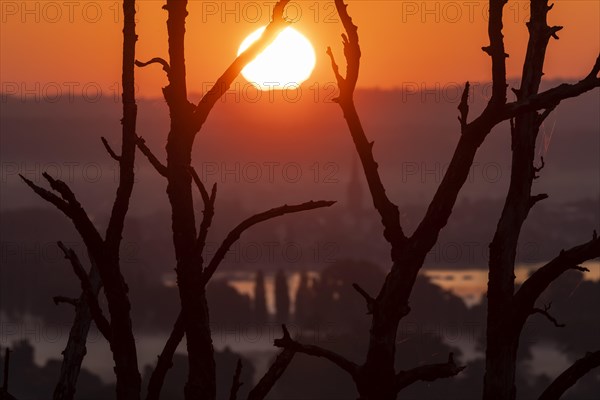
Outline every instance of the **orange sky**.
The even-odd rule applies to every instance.
[[[416,83],[432,89],[437,82],[442,86],[467,81],[484,81],[489,79],[489,58],[480,49],[487,41],[486,2],[466,1],[350,1],[350,12],[358,26],[363,53],[359,87],[393,88]],[[16,83],[20,87],[53,93],[60,87],[64,96],[70,91],[79,96],[85,89],[90,97],[98,90],[107,95],[115,94],[120,77],[120,55],[122,20],[120,2],[115,0],[87,1],[17,1],[1,0],[2,22],[0,45],[0,70],[3,89]],[[186,43],[189,88],[191,92],[198,92],[215,80],[232,59],[244,37],[268,21],[273,2],[260,1],[190,1]],[[558,0],[550,16],[550,23],[565,26],[559,40],[551,43],[546,64],[546,77],[576,78],[587,74],[600,50],[600,0]],[[341,61],[342,55],[339,35],[342,31],[332,1],[302,0],[290,4],[288,17],[296,19],[295,27],[311,40],[317,53],[317,67],[305,86],[317,85],[323,87],[334,79],[324,49],[330,44]],[[139,0],[137,58],[166,57],[166,12],[161,9],[164,0]],[[505,31],[509,76],[517,76],[520,72],[527,37],[528,1],[510,1],[505,12]],[[136,78],[140,96],[157,96],[167,80],[159,66],[139,70]],[[241,86],[246,82],[240,77]]]

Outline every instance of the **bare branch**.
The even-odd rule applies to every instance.
[[[516,99],[519,100],[522,98],[521,90],[516,88],[511,88],[511,90],[515,95]]]
[[[337,79],[340,92],[340,96],[339,100],[342,102],[351,102],[359,74],[361,51],[359,43],[358,28],[353,22],[347,10],[347,6],[343,0],[335,0],[335,5],[345,31],[342,35],[344,53],[347,64],[346,69],[346,75],[343,79],[339,72],[330,48],[329,47],[327,52],[331,59],[333,69]]]
[[[555,106],[551,106],[543,111],[542,113],[538,114],[538,118],[537,123],[538,127],[541,126],[541,125],[554,110],[556,108]]]
[[[467,118],[468,118],[469,108],[468,104],[469,98],[469,94],[470,84],[467,80],[461,99],[461,101],[459,104],[458,109],[460,113],[459,119],[461,128],[461,132],[465,132],[464,131],[468,123]]]
[[[558,32],[563,29],[563,26],[554,26],[549,29],[550,36],[557,40],[559,40],[557,33]]]
[[[167,167],[161,163],[155,155],[151,151],[147,146],[144,139],[142,137],[138,137],[136,143],[141,152],[146,156],[148,160],[151,164],[156,170],[159,174],[165,177],[167,176]]]
[[[79,300],[75,298],[71,298],[64,296],[54,296],[53,299],[53,303],[54,301],[55,305],[59,305],[61,303],[69,304],[73,306],[73,307],[77,307]]]
[[[352,286],[365,300],[367,305],[367,314],[373,314],[374,308],[376,304],[376,303],[375,299],[371,296],[361,287],[356,283],[353,283]]]
[[[203,213],[203,217],[202,221],[200,225],[198,237],[196,245],[196,251],[202,252],[206,243],[206,239],[214,214],[214,207],[216,195],[217,186],[214,182],[208,202],[205,207]]]
[[[210,200],[209,195],[204,185],[199,176],[195,170],[191,165],[190,167],[190,173],[193,179],[193,180],[198,188],[202,197],[205,207],[209,204]]]
[[[345,85],[345,81],[344,77],[340,74],[339,69],[339,67],[336,62],[331,47],[328,46],[327,49],[326,54],[330,57],[332,69],[338,85],[338,87],[341,87]]]
[[[30,180],[21,175],[19,175],[24,182],[37,194],[43,199],[52,204],[63,213],[70,218],[91,253],[98,255],[100,251],[103,240],[81,205],[76,199],[74,194],[64,182],[52,178],[47,173],[43,173],[43,177],[50,183],[52,189],[60,193],[61,197],[35,184]]]
[[[82,292],[76,301],[75,312],[73,323],[70,329],[67,343],[64,349],[61,353],[63,358],[60,370],[59,377],[54,390],[53,397],[54,400],[64,400],[73,399],[79,374],[83,360],[87,352],[86,345],[89,330],[93,320],[88,302],[86,300],[87,293]],[[98,269],[92,259],[91,266],[88,276],[94,295],[97,296],[102,285]]]
[[[374,205],[381,217],[382,224],[384,228],[384,237],[392,246],[392,259],[396,259],[399,253],[398,248],[401,242],[405,241],[406,237],[402,230],[398,208],[387,196],[386,191],[378,171],[378,165],[373,156],[373,143],[368,140],[353,102],[353,93],[358,77],[361,53],[357,29],[348,13],[346,4],[341,0],[335,0],[335,4],[346,33],[342,34],[346,64],[346,78],[342,77],[331,50],[329,47],[327,53],[331,59],[332,67],[338,83],[340,94],[336,101],[340,104],[363,168]]]
[[[564,83],[553,88],[547,90],[538,94],[532,95],[516,102],[507,103],[501,112],[494,118],[496,123],[506,120],[528,111],[533,111],[545,109],[546,110],[554,108],[561,102],[566,99],[573,98],[578,96],[593,89],[600,87],[600,78],[596,77],[598,73],[597,68],[599,61],[597,60],[592,72],[585,78],[577,83],[571,84]]]
[[[544,158],[545,157],[541,156],[541,163],[540,167],[536,167],[533,169],[537,172],[539,172],[545,167],[545,163]]]
[[[232,400],[236,400],[239,389],[243,384],[240,380],[241,376],[242,366],[242,362],[240,358],[238,358],[238,359],[235,372],[232,381],[232,383],[230,391],[230,395],[229,399]]]
[[[151,375],[149,380],[146,400],[159,400],[161,392],[167,372],[172,366],[172,359],[177,348],[184,336],[185,330],[183,314],[180,312],[169,337],[167,340],[161,353],[158,357],[158,362]]]
[[[600,86],[600,79],[596,77],[600,63],[600,56],[593,70],[592,74],[575,84],[563,84],[545,91],[505,105],[497,113],[485,112],[467,125],[454,153],[453,157],[422,221],[411,238],[416,245],[426,252],[434,245],[440,230],[445,226],[455,203],[459,192],[468,176],[476,151],[494,126],[503,121],[508,120],[528,111],[533,111],[555,107],[563,100],[578,96]]]
[[[489,104],[492,108],[506,104],[506,91],[507,87],[506,74],[506,59],[508,56],[505,51],[502,31],[503,27],[502,19],[503,13],[503,8],[508,0],[490,0],[488,28],[488,33],[490,41],[490,45],[481,49],[491,56],[492,62],[492,95]]]
[[[208,232],[214,216],[214,207],[216,196],[217,184],[214,182],[210,196],[208,193],[203,183],[194,168],[190,166],[190,172],[194,181],[200,192],[204,204],[203,217],[199,229],[198,236],[196,242],[196,252],[201,255],[205,245]]]
[[[263,32],[260,38],[257,40],[233,61],[232,63],[218,79],[215,84],[203,97],[197,106],[194,112],[194,117],[195,131],[198,132],[206,120],[210,112],[218,100],[230,87],[232,83],[241,72],[244,67],[273,42],[279,33],[291,23],[284,18],[284,9],[290,0],[280,0],[273,6],[272,19]]]
[[[427,254],[436,243],[440,231],[447,223],[459,193],[470,172],[476,152],[489,131],[477,131],[477,135],[473,135],[473,127],[477,123],[477,119],[467,125],[458,143],[446,172],[429,205],[426,213],[410,239],[419,253],[423,255]]]
[[[146,62],[142,62],[138,60],[135,60],[135,65],[138,67],[143,67],[156,63],[162,65],[162,68],[168,75],[170,71],[170,67],[167,61],[162,58],[158,57],[156,57]]]
[[[535,313],[540,314],[544,316],[553,323],[555,327],[559,327],[561,328],[567,326],[564,324],[562,324],[557,321],[552,315],[550,315],[549,311],[551,307],[551,303],[547,304],[549,305],[544,305],[544,309],[537,308],[533,308],[531,312],[530,311],[530,315],[537,314]]]
[[[311,201],[296,205],[286,205],[271,209],[265,212],[257,214],[243,221],[230,232],[217,250],[203,274],[203,281],[205,285],[208,282],[225,256],[229,249],[240,237],[243,232],[254,225],[283,215],[293,213],[331,206],[336,202],[333,201]]]
[[[594,352],[588,352],[583,358],[579,359],[558,376],[546,389],[539,398],[538,400],[559,400],[566,391],[574,385],[582,377],[594,369],[600,367],[600,351],[596,351]]]
[[[593,80],[593,79],[598,77],[598,75],[600,72],[600,55],[599,55],[596,60],[595,64],[590,72],[586,78],[588,80]]]
[[[543,193],[542,194],[538,194],[533,196],[530,196],[530,200],[529,207],[531,208],[537,203],[540,201],[547,199],[549,197],[547,194]]]
[[[272,388],[285,371],[295,355],[295,351],[291,349],[283,349],[278,355],[267,371],[255,386],[249,393],[247,400],[264,400]]]
[[[113,254],[118,254],[122,240],[125,220],[129,208],[130,200],[135,181],[135,171],[134,173],[136,151],[137,107],[135,91],[135,55],[137,39],[135,17],[135,0],[123,0],[123,40],[122,63],[122,110],[121,149],[118,157],[119,167],[119,178],[115,198],[113,203],[105,236],[106,246],[106,251]],[[106,139],[102,138],[104,145],[111,156],[116,159],[116,153],[112,151]]]
[[[570,269],[582,271],[586,270],[579,265],[585,261],[600,257],[600,240],[596,237],[586,243],[561,252],[558,256],[534,272],[521,286],[515,295],[515,303],[516,309],[523,310],[528,313],[534,306],[535,301],[548,286],[564,272]]]
[[[75,252],[71,249],[66,247],[61,241],[57,242],[59,247],[63,252],[65,256],[70,262],[74,272],[79,279],[81,284],[81,288],[85,295],[93,319],[98,329],[106,339],[110,342],[111,338],[110,329],[110,324],[103,314],[96,295],[94,292],[88,276]]]
[[[466,368],[465,366],[458,366],[454,360],[453,353],[451,352],[446,363],[434,364],[421,366],[405,371],[400,371],[396,376],[395,385],[395,389],[397,392],[418,381],[433,381],[438,379],[451,377],[456,375]]]
[[[120,161],[121,157],[116,154],[113,150],[108,142],[105,137],[101,137],[101,140],[106,150],[113,159],[117,161]]]
[[[527,111],[555,108],[563,99],[575,97],[600,86],[600,79],[596,78],[600,67],[600,56],[592,71],[586,78],[575,84],[563,84],[539,94],[531,95],[527,97],[505,105],[501,112],[491,113],[484,113],[467,125],[450,164],[425,216],[413,236],[417,244],[427,251],[433,246],[439,232],[446,224],[460,189],[468,177],[469,169],[477,149],[494,126],[505,120],[509,120]]]
[[[63,180],[55,179],[47,173],[45,171],[42,175],[49,183],[51,187],[54,191],[58,192],[65,201],[71,205],[79,205],[74,194],[67,184]]]
[[[486,341],[487,350],[483,398],[515,398],[515,359],[506,355],[516,353],[523,326],[530,315],[539,313],[547,318],[556,326],[564,326],[548,313],[549,305],[542,309],[534,307],[537,298],[547,285],[569,267],[546,274],[547,282],[536,285],[531,285],[536,279],[526,281],[518,292],[514,294],[515,280],[515,259],[521,231],[532,207],[538,202],[549,197],[545,194],[531,195],[533,183],[544,164],[537,169],[534,164],[535,144],[542,123],[562,99],[572,96],[576,92],[590,90],[595,83],[586,80],[574,85],[563,85],[539,94],[548,43],[557,30],[547,26],[548,0],[530,0],[530,20],[527,24],[529,38],[522,72],[520,89],[516,91],[517,101],[491,109],[492,113],[484,112],[478,121],[474,121],[473,126],[487,119],[496,124],[507,118],[511,121],[512,175],[501,215],[490,247]],[[531,107],[520,107],[527,104]]]
[[[317,357],[325,358],[345,371],[353,377],[355,377],[358,371],[358,365],[348,360],[344,357],[332,351],[313,345],[302,344],[292,339],[285,324],[282,325],[283,333],[283,337],[279,339],[275,339],[274,346]]]
[[[43,199],[52,204],[61,211],[69,217],[69,207],[68,203],[53,193],[35,184],[30,180],[19,174],[20,178],[39,196]]]
[[[492,112],[486,109],[480,116],[465,126],[451,162],[425,216],[413,236],[415,243],[425,251],[429,251],[437,239],[439,232],[446,224],[460,189],[466,180],[476,152],[478,148],[494,126],[505,120],[509,120],[525,112],[553,108],[564,99],[577,96],[596,87],[600,84],[597,79],[587,78],[576,84],[564,84],[539,94],[530,94],[537,84],[537,80],[532,78],[531,83],[517,91],[520,98],[515,102],[506,104]],[[500,77],[499,71],[504,70],[504,57],[498,49],[495,62],[493,57],[495,81],[500,83],[496,85],[496,102],[504,104],[505,100],[505,80]],[[504,46],[500,44],[501,38],[501,18],[496,21],[491,19],[490,24],[495,23],[495,34],[499,49]],[[502,0],[493,3],[491,7],[498,11]]]

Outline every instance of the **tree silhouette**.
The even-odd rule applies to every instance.
[[[264,277],[262,270],[258,270],[255,277],[254,300],[254,305],[255,321],[260,324],[264,323],[268,320],[268,315],[266,303],[266,297]]]
[[[586,354],[585,356],[574,363],[556,378],[544,391],[539,398],[539,400],[558,400],[563,395],[565,391],[572,387],[577,381],[579,379],[591,370],[600,366],[600,351],[594,351],[596,352]]]
[[[532,194],[532,187],[545,163],[542,156],[540,168],[534,165],[536,142],[542,123],[560,103],[558,99],[546,106],[543,112],[530,111],[511,117],[511,135],[512,165],[509,189],[495,234],[490,246],[488,296],[486,359],[486,372],[484,382],[484,399],[512,400],[516,397],[515,376],[518,344],[523,327],[530,316],[537,314],[545,316],[556,326],[561,326],[548,312],[550,305],[539,308],[535,306],[536,301],[549,284],[565,272],[572,269],[588,271],[578,265],[583,262],[600,256],[600,242],[595,233],[591,241],[560,253],[557,257],[539,269],[523,283],[520,289],[515,293],[515,261],[520,233],[530,211],[538,202],[548,198],[547,194]],[[531,18],[527,25],[529,30],[529,40],[519,89],[513,90],[519,102],[538,95],[543,73],[546,50],[551,37],[558,39],[557,33],[563,27],[547,25],[547,15],[551,8],[546,0],[531,0]],[[599,85],[597,75],[600,69],[600,57],[591,73],[577,85]],[[583,364],[590,368],[593,362],[580,363],[580,372]],[[596,367],[600,362],[596,356]]]
[[[9,388],[9,378],[10,358],[10,354],[11,350],[7,347],[5,350],[4,362],[2,371],[3,371],[2,387],[0,389],[0,400],[13,400],[16,398],[10,394],[8,390]]]
[[[276,320],[281,323],[286,323],[289,319],[290,303],[289,290],[287,278],[283,270],[279,269],[275,276],[275,296],[276,316]]]
[[[365,299],[368,312],[372,317],[369,343],[365,363],[359,365],[332,351],[316,346],[303,344],[286,335],[274,343],[278,346],[329,360],[348,373],[354,381],[361,399],[395,399],[399,391],[419,380],[430,381],[458,374],[465,367],[457,366],[451,353],[446,363],[419,366],[406,371],[395,371],[396,336],[400,320],[410,312],[409,299],[418,274],[428,253],[436,243],[441,229],[446,225],[460,191],[467,178],[476,153],[493,127],[504,121],[545,110],[542,115],[547,114],[566,98],[575,97],[600,85],[600,80],[597,76],[600,68],[600,57],[589,75],[576,84],[563,84],[543,92],[527,91],[519,95],[515,102],[507,102],[506,56],[502,31],[503,8],[508,0],[490,0],[488,27],[490,45],[482,48],[492,59],[492,95],[483,112],[469,123],[468,118],[469,108],[468,104],[469,86],[467,82],[458,109],[461,135],[448,168],[422,220],[411,236],[406,236],[402,228],[398,208],[388,197],[378,171],[378,165],[372,153],[374,143],[367,139],[354,103],[353,94],[358,79],[361,53],[358,32],[342,0],[334,1],[345,31],[342,35],[346,65],[346,75],[342,76],[330,48],[328,52],[340,92],[336,101],[341,108],[363,168],[374,205],[380,216],[384,230],[382,235],[390,245],[392,266],[379,293],[374,298],[356,283],[352,286]],[[533,39],[529,51],[535,53],[534,57],[543,59],[545,46]],[[554,36],[557,30],[551,28],[545,34]],[[538,6],[539,0],[531,0],[532,9]],[[575,261],[564,254],[561,260]],[[520,170],[513,169],[513,173],[519,174]]]
[[[448,168],[423,218],[411,236],[404,233],[398,208],[388,197],[373,152],[374,143],[366,137],[353,97],[359,74],[361,54],[358,32],[342,0],[334,1],[344,29],[342,37],[347,71],[343,76],[329,47],[327,51],[340,94],[335,100],[341,109],[365,175],[373,204],[381,219],[384,238],[390,246],[390,264],[383,285],[374,297],[365,282],[353,282],[351,287],[362,297],[371,320],[366,354],[361,365],[323,347],[301,343],[282,325],[283,337],[275,340],[274,345],[282,349],[257,384],[249,391],[248,400],[264,399],[298,352],[328,360],[351,376],[361,400],[394,400],[400,391],[418,381],[432,381],[457,375],[465,368],[456,364],[452,352],[441,362],[398,371],[395,367],[398,325],[411,311],[409,303],[420,270],[451,215],[458,196],[470,172],[476,153],[494,127],[506,121],[511,121],[512,167],[510,186],[494,238],[490,246],[486,367],[483,394],[485,400],[512,400],[516,397],[515,368],[519,337],[525,321],[533,314],[545,315],[555,326],[561,326],[549,312],[549,305],[541,308],[534,305],[548,285],[567,270],[586,271],[579,263],[600,256],[600,242],[595,232],[591,241],[566,250],[538,270],[514,293],[514,264],[520,231],[532,207],[548,195],[532,195],[532,185],[542,167],[534,166],[535,144],[541,124],[563,99],[575,97],[600,86],[600,56],[588,76],[574,84],[562,84],[546,91],[539,91],[547,45],[561,28],[547,25],[548,0],[530,0],[529,40],[520,87],[513,102],[507,101],[506,54],[502,30],[503,9],[508,0],[489,0],[488,45],[481,49],[491,57],[492,95],[483,112],[469,122],[469,82],[465,87],[458,109],[461,135]],[[273,8],[272,19],[259,40],[237,57],[196,105],[188,100],[184,46],[187,0],[166,0],[169,60],[158,57],[142,62],[135,60],[135,0],[124,0],[123,59],[122,65],[123,107],[121,150],[118,155],[103,137],[102,142],[108,153],[119,165],[119,182],[105,235],[101,233],[67,184],[44,173],[50,191],[21,176],[24,182],[37,194],[70,218],[86,246],[91,266],[87,273],[77,253],[58,242],[81,284],[82,293],[77,300],[56,295],[54,302],[74,305],[75,314],[54,399],[72,399],[85,351],[85,341],[92,320],[110,345],[115,367],[117,399],[139,400],[141,384],[127,285],[122,275],[119,257],[124,225],[133,188],[135,152],[137,147],[165,180],[171,212],[171,226],[181,310],[148,381],[148,399],[158,399],[178,345],[186,335],[188,373],[184,391],[186,400],[215,400],[216,391],[215,353],[212,342],[207,287],[232,245],[252,226],[284,215],[331,206],[332,201],[312,201],[273,208],[245,219],[230,231],[209,261],[204,259],[207,236],[215,213],[217,185],[208,190],[192,166],[192,145],[212,110],[246,64],[256,57],[288,24],[283,15],[289,0],[280,0]],[[143,67],[158,63],[167,74],[168,84],[162,91],[170,112],[170,127],[166,142],[166,164],[155,155],[136,132],[137,107],[134,92],[134,66]],[[555,399],[600,362],[597,352],[587,354],[562,373],[543,393],[541,399]],[[289,318],[289,295],[284,271],[278,271],[276,281],[277,318],[284,321]],[[256,278],[255,314],[266,318],[263,277],[259,271]],[[240,387],[243,366],[240,360],[232,372],[230,399],[236,399]],[[198,222],[194,210],[194,185],[204,205],[203,216]],[[103,286],[109,313],[105,316],[97,297]],[[307,277],[303,274],[301,286],[305,298],[308,291]]]
[[[307,315],[312,305],[312,301],[311,290],[309,287],[309,280],[307,271],[303,270],[300,274],[300,280],[295,299],[295,303],[294,318],[296,322],[302,324],[306,324],[307,320]]]
[[[147,62],[135,62],[141,67],[156,63],[161,64],[167,75],[169,84],[162,90],[170,113],[170,130],[167,138],[166,153],[166,164],[161,163],[140,137],[137,142],[139,148],[155,168],[167,181],[167,190],[172,216],[172,234],[177,263],[176,271],[182,310],[171,335],[172,343],[180,341],[185,333],[188,359],[188,379],[184,389],[186,399],[214,399],[216,395],[216,384],[214,350],[212,343],[209,313],[205,288],[228,251],[244,231],[258,223],[287,214],[330,206],[335,202],[325,201],[311,201],[296,205],[284,205],[253,216],[242,222],[229,233],[208,263],[203,258],[207,234],[213,218],[217,186],[213,185],[210,195],[192,166],[191,154],[194,140],[218,100],[229,88],[242,69],[273,41],[279,32],[290,24],[283,17],[288,0],[279,1],[273,8],[272,20],[257,41],[235,59],[197,105],[190,103],[187,94],[186,71],[184,44],[185,40],[185,23],[187,15],[187,0],[168,0],[163,8],[168,12],[167,26],[169,61],[156,57]],[[151,378],[153,392],[150,396],[157,398],[176,346],[165,346],[156,369]],[[204,204],[203,218],[197,230],[192,190],[193,183],[198,188]],[[283,369],[292,358],[277,358],[272,368]],[[263,389],[274,383],[261,381]],[[278,376],[267,372],[265,379]]]
[[[217,101],[227,90],[246,64],[264,49],[288,23],[282,15],[289,0],[279,1],[273,9],[273,19],[259,39],[236,59],[196,106],[187,99],[184,45],[187,0],[168,0],[164,8],[168,13],[167,25],[170,62],[158,57],[144,63],[135,60],[135,0],[124,0],[123,59],[122,69],[123,91],[122,148],[119,156],[103,137],[102,142],[110,156],[119,163],[119,185],[104,239],[67,184],[44,173],[44,177],[58,196],[21,176],[25,183],[41,197],[52,204],[70,218],[85,244],[93,267],[97,268],[107,301],[110,319],[104,316],[97,297],[98,284],[89,279],[94,276],[94,268],[87,275],[75,252],[59,244],[81,282],[82,296],[88,307],[78,308],[65,357],[64,367],[56,392],[56,398],[72,398],[76,379],[85,350],[85,339],[90,325],[85,319],[88,312],[99,330],[109,342],[115,364],[117,399],[140,399],[141,379],[138,367],[135,341],[132,329],[128,288],[121,273],[119,254],[124,224],[134,183],[134,163],[137,146],[159,173],[167,179],[167,191],[172,212],[172,233],[177,262],[176,271],[182,308],[150,378],[147,398],[159,398],[165,375],[172,364],[172,358],[180,341],[186,334],[189,370],[185,391],[186,399],[214,399],[216,395],[215,365],[205,287],[231,247],[245,230],[256,224],[287,214],[331,206],[335,202],[327,201],[307,202],[296,205],[284,205],[255,215],[243,221],[228,234],[210,261],[205,265],[203,255],[207,234],[213,218],[216,194],[216,183],[209,194],[191,165],[191,151],[194,139]],[[137,107],[134,94],[134,66],[143,67],[155,63],[161,64],[167,75],[170,84],[162,90],[170,112],[171,124],[167,142],[167,162],[164,166],[136,133]],[[292,358],[293,352],[285,350],[281,353],[254,392],[254,396],[265,396]],[[197,231],[193,206],[192,183],[197,186],[204,204],[203,218]],[[77,305],[77,301],[58,296],[55,301]]]
[[[46,190],[22,176],[23,181],[38,195],[53,205],[71,220],[86,246],[92,267],[87,275],[75,251],[60,245],[81,283],[82,295],[78,301],[70,300],[60,296],[55,297],[55,302],[66,302],[76,305],[76,315],[64,356],[60,378],[54,393],[54,399],[73,399],[75,386],[85,351],[85,345],[91,317],[98,329],[110,344],[115,367],[117,399],[139,399],[141,377],[138,368],[136,346],[131,324],[128,288],[121,272],[119,256],[124,224],[134,183],[134,165],[137,139],[136,132],[137,107],[135,98],[134,73],[135,46],[137,39],[135,28],[135,0],[123,0],[124,19],[122,73],[122,105],[123,109],[121,151],[119,155],[112,149],[106,139],[102,137],[102,142],[110,156],[119,163],[119,183],[104,238],[66,183],[45,173],[43,175],[53,191]],[[101,283],[104,288],[110,318],[105,317],[98,303],[97,296]],[[100,276],[100,283],[95,277]]]

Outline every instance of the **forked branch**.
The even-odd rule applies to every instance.
[[[551,307],[551,303],[550,303],[546,305],[545,304],[543,309],[538,308],[536,307],[532,309],[531,314],[540,314],[547,318],[549,321],[553,323],[555,327],[557,327],[561,328],[566,326],[565,324],[561,323],[558,322],[557,319],[550,314],[549,311]]]
[[[30,180],[21,175],[18,176],[37,194],[43,199],[52,204],[58,209],[71,219],[75,227],[87,246],[89,251],[97,255],[101,252],[103,240],[99,233],[89,218],[86,212],[78,201],[68,185],[62,181],[53,178],[48,174],[44,172],[43,176],[49,183],[52,189],[60,194],[60,197],[52,192],[37,185]]]
[[[335,5],[345,30],[345,34],[342,34],[346,64],[346,77],[342,77],[330,47],[327,52],[331,59],[332,67],[337,81],[340,94],[337,101],[342,109],[365,174],[374,205],[381,217],[382,224],[384,228],[384,237],[392,246],[392,258],[396,257],[398,252],[396,250],[406,238],[401,227],[398,207],[387,196],[386,191],[378,171],[378,165],[373,155],[373,148],[374,142],[368,140],[364,131],[353,101],[353,95],[358,77],[361,53],[357,29],[348,13],[346,4],[341,0],[336,0]]]
[[[340,91],[340,95],[337,101],[341,103],[347,102],[351,102],[358,78],[360,65],[361,51],[359,43],[358,28],[353,22],[347,10],[347,5],[341,0],[335,0],[335,5],[343,25],[345,31],[342,35],[343,48],[346,61],[346,76],[344,77],[340,74],[338,65],[336,63],[331,48],[327,47],[327,53],[331,60],[332,66],[338,85]]]
[[[247,400],[264,400],[275,384],[283,374],[291,362],[295,354],[295,351],[291,349],[283,349],[278,355],[267,371],[255,386],[249,393]]]
[[[156,170],[159,174],[165,177],[167,176],[167,167],[158,160],[158,159],[152,152],[145,143],[145,141],[142,137],[138,137],[136,143],[137,146],[140,150],[146,157],[151,164]]]
[[[274,4],[271,21],[267,26],[259,39],[238,56],[218,79],[213,87],[204,95],[195,109],[194,116],[195,131],[199,131],[214,106],[221,96],[228,91],[232,83],[237,77],[241,73],[242,69],[275,40],[278,34],[284,29],[289,26],[290,22],[285,19],[284,10],[290,0],[281,0]]]
[[[205,285],[209,281],[231,247],[240,237],[243,232],[254,225],[283,215],[325,207],[329,207],[335,203],[334,201],[311,201],[296,205],[286,205],[269,210],[255,215],[243,221],[230,232],[217,250],[204,272],[202,281]]]
[[[303,344],[293,339],[292,338],[285,324],[282,325],[283,333],[283,337],[279,339],[275,339],[274,344],[277,347],[317,357],[325,358],[345,371],[353,377],[355,377],[358,372],[358,365],[335,352],[313,345],[309,345]]]
[[[103,144],[106,150],[111,157],[112,158],[116,161],[119,162],[121,159],[122,158],[113,151],[115,150],[113,150],[105,137],[101,137],[102,144]]]
[[[370,295],[360,286],[356,283],[352,283],[352,287],[365,299],[367,307],[367,314],[373,314],[374,308],[376,304],[376,300]]]
[[[446,363],[433,364],[421,366],[405,371],[401,371],[396,375],[395,388],[397,392],[418,381],[433,381],[438,379],[451,377],[456,375],[466,368],[465,366],[458,366],[455,362],[453,353],[451,352]]]
[[[196,252],[201,254],[205,246],[208,233],[214,214],[214,208],[216,197],[217,186],[216,181],[213,185],[210,195],[208,193],[202,181],[193,167],[190,167],[190,172],[194,181],[200,192],[204,204],[203,217],[199,229],[198,236],[196,242]]]
[[[521,286],[515,295],[515,302],[517,309],[529,311],[533,309],[535,302],[545,289],[564,272],[573,269],[581,271],[588,271],[579,265],[586,261],[591,260],[600,256],[600,240],[597,236],[587,243],[560,252],[558,256],[540,268],[529,277]]]
[[[65,258],[70,261],[73,271],[80,281],[82,290],[85,296],[85,299],[88,304],[92,318],[94,321],[98,329],[106,339],[110,342],[111,338],[110,331],[110,324],[103,314],[96,295],[89,280],[88,275],[85,271],[76,253],[71,249],[66,247],[60,240],[57,244],[64,254]]]

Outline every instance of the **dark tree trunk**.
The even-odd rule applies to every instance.
[[[172,110],[171,117],[172,123],[167,146],[167,166],[168,184],[167,191],[172,211],[172,230],[177,262],[176,270],[187,343],[189,369],[185,392],[186,399],[214,399],[216,395],[214,354],[209,323],[209,313],[202,281],[202,260],[196,252],[196,231],[192,192],[192,178],[190,173],[191,161],[191,139],[195,133],[188,128],[190,119],[177,115],[181,110]]]
[[[104,137],[102,141],[110,156],[118,162],[120,179],[105,235],[103,238],[67,184],[44,173],[44,177],[49,183],[52,190],[59,193],[60,197],[22,177],[26,184],[45,200],[51,203],[70,218],[85,244],[92,263],[97,269],[105,292],[110,314],[110,323],[103,315],[97,303],[97,282],[91,281],[79,263],[74,252],[70,256],[68,249],[63,247],[66,256],[71,259],[85,292],[81,297],[86,299],[87,305],[82,303],[78,306],[76,318],[67,348],[61,372],[61,378],[55,392],[55,398],[71,398],[85,351],[85,343],[91,315],[100,330],[109,342],[113,355],[117,385],[117,399],[122,400],[139,400],[141,378],[138,370],[136,349],[130,316],[130,305],[127,286],[121,273],[119,255],[124,224],[134,183],[134,166],[136,146],[136,128],[137,108],[135,100],[134,77],[135,46],[137,39],[135,31],[135,0],[123,0],[124,19],[123,42],[122,78],[123,89],[122,100],[123,109],[121,155],[116,155]]]
[[[86,295],[84,292],[77,301],[75,309],[75,317],[69,335],[68,341],[64,351],[59,380],[55,388],[53,395],[53,400],[72,400],[75,394],[77,382],[83,360],[87,352],[86,345],[88,333],[92,322],[92,315],[88,304],[86,300]],[[93,295],[97,296],[101,287],[101,281],[96,267],[92,261],[92,265],[89,275],[89,280],[92,287]]]
[[[514,342],[512,333],[508,332],[502,327],[502,323],[506,322],[504,318],[500,317],[494,327],[488,326],[488,338],[486,350],[486,368],[483,398],[487,400],[514,400],[516,396],[515,378],[516,370],[516,356],[518,344]]]
[[[185,56],[184,46],[185,36],[185,20],[187,16],[187,0],[168,0],[166,5],[169,15],[167,22],[170,62],[169,85],[163,90],[170,110],[171,124],[166,148],[167,154],[167,191],[172,213],[172,233],[177,263],[176,270],[186,337],[188,357],[188,379],[184,391],[186,400],[200,399],[213,400],[216,395],[214,352],[209,325],[209,314],[202,282],[202,259],[196,250],[197,233],[192,192],[191,152],[196,130],[193,123],[194,107],[187,99]]]
[[[205,220],[201,228],[201,236],[197,235],[192,192],[192,181],[191,150],[196,135],[217,100],[228,88],[244,66],[272,40],[283,23],[283,8],[288,1],[278,3],[274,9],[274,18],[278,21],[269,25],[264,34],[265,38],[260,40],[245,53],[239,56],[218,81],[214,88],[205,95],[197,107],[187,100],[185,53],[185,22],[187,15],[187,0],[168,0],[165,8],[168,12],[167,28],[168,32],[169,62],[161,61],[168,72],[169,85],[162,90],[169,107],[171,123],[166,147],[167,157],[167,166],[163,169],[154,157],[150,157],[168,179],[167,191],[172,213],[172,233],[177,263],[176,270],[182,309],[183,323],[187,340],[188,362],[189,366],[187,383],[184,391],[186,400],[199,399],[213,400],[216,395],[216,387],[214,353],[211,336],[208,307],[204,287],[208,280],[203,280],[203,269],[202,248],[208,226],[210,221]],[[198,178],[197,184],[202,185]]]
[[[119,262],[119,253],[125,217],[127,212],[134,183],[134,168],[136,145],[136,131],[137,109],[135,98],[134,71],[135,67],[135,47],[137,39],[135,18],[136,8],[135,0],[124,0],[123,5],[124,20],[123,37],[122,81],[123,85],[122,101],[123,105],[122,134],[122,146],[119,161],[120,179],[116,197],[106,234],[106,246],[109,254],[108,265],[104,266],[105,274],[100,271],[110,283],[109,285],[103,277],[104,287],[111,319],[111,334],[110,343],[115,363],[115,371],[117,379],[117,399],[140,399],[141,379],[138,367],[136,346],[132,328],[130,313],[131,307],[128,295],[128,287],[121,273]]]
[[[516,360],[520,334],[530,310],[519,310],[519,305],[514,302],[515,259],[521,230],[535,201],[531,194],[532,187],[536,173],[534,165],[535,145],[542,119],[536,110],[518,115],[511,122],[511,136],[512,162],[510,183],[504,206],[490,249],[488,295],[486,366],[483,398],[487,400],[514,400],[516,396],[515,378],[516,370]],[[528,24],[530,36],[522,77],[521,88],[516,93],[521,98],[527,98],[538,93],[547,45],[550,38],[550,28],[546,25],[547,0],[531,0],[531,20]]]
[[[172,366],[172,359],[179,344],[183,338],[185,331],[184,323],[182,314],[180,313],[174,325],[171,333],[160,355],[159,354],[157,365],[151,375],[148,385],[146,400],[159,400],[161,392],[167,372]]]

